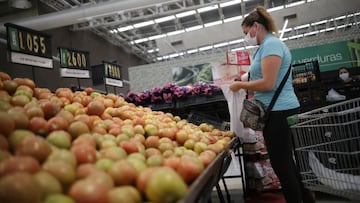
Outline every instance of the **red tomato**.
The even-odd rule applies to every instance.
[[[107,197],[108,189],[102,185],[102,184],[95,181],[93,181],[89,179],[83,179],[75,182],[70,188],[69,192],[69,196],[73,198],[77,203],[107,203]]]

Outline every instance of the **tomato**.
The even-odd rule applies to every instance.
[[[50,194],[58,193],[62,193],[63,191],[62,186],[59,180],[56,179],[53,175],[48,172],[41,170],[40,171],[34,174],[33,176],[42,189],[44,197]]]
[[[41,163],[48,157],[52,150],[50,145],[44,138],[37,136],[27,136],[17,143],[14,150],[16,155],[26,155],[31,156],[35,158]]]
[[[4,112],[0,111],[0,124],[1,122],[0,129],[0,133],[6,136],[10,134],[15,128],[15,122],[13,118],[6,112]]]
[[[33,174],[39,171],[40,169],[40,165],[38,161],[34,158],[30,156],[13,156],[6,159],[0,163],[0,177],[14,172],[19,171],[27,172]]]
[[[78,164],[87,163],[95,163],[95,162],[97,159],[96,151],[95,147],[88,144],[79,144],[77,145],[73,145],[70,150],[75,156],[78,163]]]
[[[48,133],[48,123],[43,117],[39,117],[35,116],[36,117],[32,117],[29,121],[29,124],[28,128],[33,132],[40,135],[44,135]]]
[[[17,171],[10,174],[0,179],[0,202],[5,203],[31,203],[29,202],[36,203],[41,202],[42,194],[42,189],[35,179],[31,174],[25,172],[21,172]]]
[[[46,161],[42,166],[43,170],[53,175],[56,179],[60,181],[60,182],[63,186],[67,186],[72,183],[75,179],[76,177],[76,173],[75,169],[71,164],[61,160],[49,160],[51,161]]]
[[[69,190],[69,196],[74,199],[77,203],[107,203],[107,197],[108,189],[102,185],[102,184],[95,181],[93,181],[89,179],[81,179],[83,180],[78,180],[72,184]]]
[[[108,203],[119,203],[123,202],[130,203],[141,203],[142,201],[142,197],[139,191],[133,186],[129,186],[122,186],[111,189],[108,193]]]
[[[49,133],[50,132],[57,130],[65,130],[67,129],[69,125],[68,121],[64,118],[60,116],[56,116],[51,118],[48,120]]]

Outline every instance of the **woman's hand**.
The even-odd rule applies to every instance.
[[[232,83],[229,87],[230,90],[234,92],[236,92],[240,90],[241,88],[240,83],[242,82],[236,82]]]

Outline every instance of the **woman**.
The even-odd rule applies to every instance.
[[[245,42],[250,45],[260,45],[254,54],[252,64],[249,70],[250,76],[250,81],[237,81],[230,85],[230,90],[237,91],[240,89],[246,89],[254,92],[254,97],[268,106],[275,92],[288,69],[291,62],[291,53],[285,44],[272,34],[277,33],[277,29],[274,20],[264,7],[258,7],[242,21],[242,28],[245,35]],[[282,190],[287,203],[311,203],[315,201],[310,192],[303,187],[300,175],[294,162],[293,157],[292,143],[287,120],[288,116],[298,113],[300,105],[293,89],[292,82],[292,78],[290,74],[269,116],[268,122],[263,130],[263,134],[272,166],[280,181],[282,186]]]

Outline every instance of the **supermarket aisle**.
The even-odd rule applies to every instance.
[[[231,179],[227,179],[226,182],[229,192],[231,196],[231,202],[229,203],[285,203],[285,201],[281,193],[277,192],[273,192],[263,193],[260,195],[256,195],[249,197],[248,197],[244,200],[243,192],[241,182],[242,181],[238,178],[235,178]],[[324,193],[316,192],[317,201],[315,202],[320,203],[360,203],[360,201],[353,201]],[[218,197],[216,190],[214,189],[213,193],[212,194],[212,199],[211,203],[221,203]],[[221,180],[219,183],[222,189],[225,200],[226,200],[226,194],[223,186]]]

